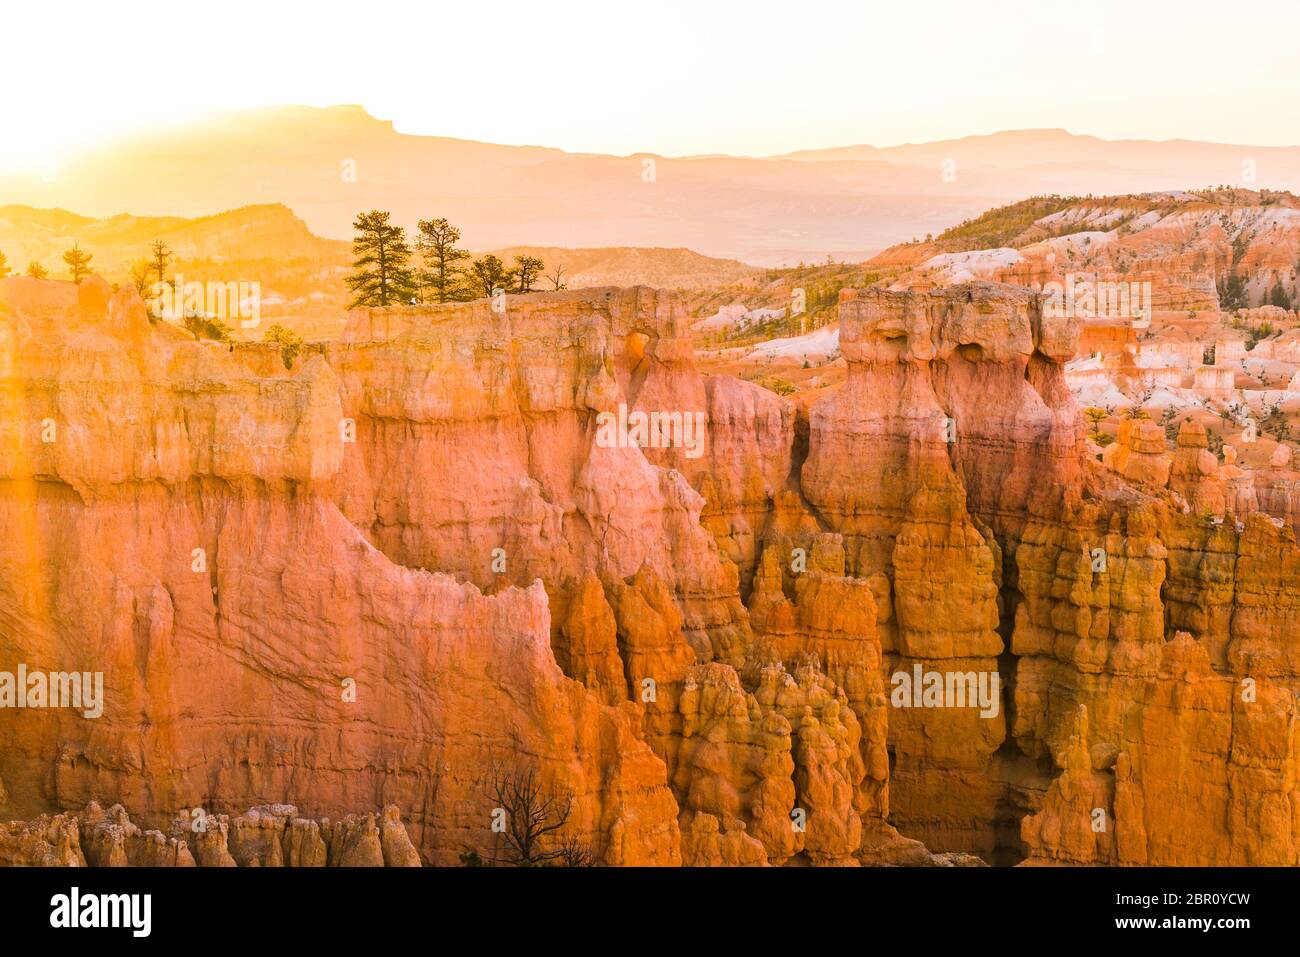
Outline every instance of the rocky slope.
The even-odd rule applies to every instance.
[[[1279,287],[1291,301],[1300,297],[1300,198],[1277,190],[1222,189],[1103,197],[1040,197],[995,209],[938,235],[932,242],[903,244],[889,248],[870,262],[877,265],[912,269],[900,280],[904,284],[946,284],[974,279],[996,280],[1043,289],[1054,283],[1064,285],[1068,277],[1099,283],[1149,283],[1151,310],[1188,312],[1265,305]],[[1220,301],[1234,276],[1241,284],[1238,303]]]
[[[390,804],[381,814],[350,815],[337,822],[299,818],[295,806],[271,805],[253,808],[238,817],[207,815],[198,808],[178,814],[166,834],[155,829],[141,831],[119,804],[105,810],[93,802],[78,814],[43,815],[34,821],[0,826],[0,866],[293,867],[419,867],[420,858],[401,822],[399,810]]]
[[[20,279],[0,282],[0,509],[14,534],[0,541],[0,667],[105,672],[103,717],[50,708],[0,712],[0,814],[15,819],[115,803],[161,834],[180,811],[291,803],[310,819],[397,805],[425,864],[454,864],[466,848],[492,848],[492,768],[525,766],[572,803],[565,833],[607,864],[963,863],[968,852],[994,863],[1296,863],[1294,652],[1300,571],[1294,534],[1260,515],[1216,525],[1181,507],[1176,491],[1124,479],[1089,456],[1062,370],[1077,342],[1075,320],[1044,317],[1041,297],[1007,286],[968,283],[934,293],[867,291],[843,296],[839,314],[848,381],[806,409],[748,383],[696,371],[685,310],[674,296],[644,288],[585,290],[441,307],[354,311],[340,341],[305,352],[288,373],[263,346],[211,347],[150,324],[133,292]],[[898,695],[897,673],[978,677],[992,690],[984,708]],[[640,412],[703,423],[702,441],[658,441],[603,429]],[[74,842],[48,819],[35,827],[70,855]]]

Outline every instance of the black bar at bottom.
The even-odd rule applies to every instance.
[[[443,945],[477,939],[493,948],[511,938],[540,947],[560,946],[567,938],[586,950],[643,950],[644,946],[699,948],[708,939],[736,947],[744,940],[773,944],[777,934],[831,951],[832,939],[923,944],[972,934],[1005,945],[1098,939],[1181,940],[1194,935],[1228,945],[1255,930],[1277,933],[1294,925],[1297,872],[1292,869],[872,868],[850,869],[687,869],[422,869],[0,869],[0,924],[8,942],[47,934],[53,941],[77,933],[81,942],[230,945],[369,943],[397,945],[404,934],[432,934]],[[117,923],[114,927],[85,927],[85,923]]]

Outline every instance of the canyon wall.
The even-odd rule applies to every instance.
[[[842,343],[851,374],[844,388],[814,406],[803,492],[822,516],[851,543],[860,575],[884,570],[892,584],[893,621],[881,633],[888,668],[961,671],[997,668],[1007,691],[1004,714],[990,719],[939,708],[890,714],[892,823],[935,848],[971,850],[995,861],[1173,864],[1296,863],[1294,669],[1286,665],[1296,634],[1297,550],[1293,531],[1256,513],[1238,527],[1205,519],[1167,489],[1121,481],[1081,452],[1082,425],[1062,378],[1062,365],[1074,352],[1072,321],[1044,317],[1041,300],[1021,289],[968,283],[930,294],[870,290],[841,303]]]
[[[104,672],[103,716],[91,720],[70,709],[6,709],[0,722],[0,778],[7,796],[6,818],[118,802],[146,827],[161,828],[185,807],[230,813],[251,805],[292,803],[311,816],[339,816],[392,803],[401,807],[425,861],[454,864],[463,848],[491,846],[490,804],[484,779],[495,762],[532,761],[576,800],[571,827],[609,863],[677,863],[680,859],[676,809],[663,764],[644,742],[636,707],[608,705],[560,672],[550,647],[550,608],[540,583],[487,595],[470,582],[396,563],[369,543],[333,502],[346,438],[338,377],[318,354],[276,377],[254,374],[233,354],[150,323],[136,297],[87,280],[74,303],[51,302],[68,287],[7,280],[0,325],[5,433],[0,461],[4,538],[0,546],[0,641],[6,668]],[[58,429],[51,442],[41,432],[47,419]]]
[[[1292,532],[1261,516],[1217,526],[1182,508],[1175,492],[1125,481],[1085,455],[1082,423],[1062,377],[1078,333],[1071,320],[1044,318],[1039,298],[1016,287],[971,283],[928,294],[860,290],[840,303],[847,383],[805,409],[751,383],[696,372],[685,311],[674,295],[643,288],[550,293],[444,306],[354,310],[339,341],[307,348],[289,372],[262,348],[201,343],[147,318],[134,292],[23,279],[0,280],[0,522],[14,532],[0,540],[0,669],[104,672],[103,715],[47,707],[0,710],[0,818],[26,818],[120,803],[143,828],[164,832],[184,808],[231,815],[248,806],[292,804],[307,820],[398,807],[424,863],[455,864],[465,850],[494,851],[492,775],[522,766],[572,803],[564,833],[606,864],[969,863],[968,853],[995,863],[1296,863],[1295,633],[1300,609],[1300,554]],[[898,673],[985,680],[991,707],[933,706],[897,692]],[[665,433],[622,428],[655,413]]]

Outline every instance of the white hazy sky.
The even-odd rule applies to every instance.
[[[211,110],[271,104],[361,104],[402,131],[603,152],[772,154],[796,149],[867,143],[881,146],[1027,127],[1060,127],[1110,138],[1187,138],[1258,145],[1300,145],[1300,72],[1297,68],[1298,0],[1075,0],[898,0],[885,4],[862,0],[603,0],[396,2],[381,0],[279,4],[272,2],[38,2],[6,5],[0,39],[0,166],[55,161],[82,145]]]

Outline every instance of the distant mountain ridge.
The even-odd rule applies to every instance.
[[[1221,171],[1222,163],[1251,158],[1290,165],[1295,163],[1300,147],[1255,146],[1176,139],[1159,141],[1143,140],[1109,140],[1086,134],[1075,134],[1061,128],[1009,130],[931,142],[882,147],[863,145],[803,150],[775,156],[770,158],[817,162],[836,161],[879,161],[909,163],[935,163],[947,158],[959,158],[968,166],[988,165],[1007,166],[1010,153],[1018,166],[1053,165],[1066,159],[1077,164],[1102,162],[1110,165],[1143,168],[1154,162],[1172,166],[1206,161],[1215,164],[1205,172]]]
[[[57,170],[50,180],[34,177],[0,179],[0,199],[106,216],[125,208],[161,216],[203,216],[250,205],[285,204],[318,236],[345,240],[358,210],[389,209],[397,222],[412,228],[418,219],[443,215],[460,225],[469,248],[490,249],[520,244],[557,247],[688,247],[706,256],[764,265],[864,258],[902,239],[934,233],[997,205],[1037,194],[1112,194],[1230,184],[1300,190],[1300,147],[1251,147],[1181,141],[1111,141],[1054,130],[1013,131],[926,144],[810,150],[773,157],[606,155],[406,134],[355,106],[325,108],[279,107],[237,112],[109,144]]]
[[[227,278],[261,282],[272,291],[286,285],[304,296],[316,293],[315,300],[341,310],[346,296],[341,277],[351,269],[353,254],[350,241],[322,238],[312,233],[305,222],[284,204],[254,205],[194,219],[175,216],[142,216],[120,213],[99,220],[63,209],[44,209],[12,204],[0,207],[0,247],[13,271],[22,272],[31,261],[42,263],[53,278],[64,278],[63,252],[76,243],[93,256],[92,268],[113,281],[126,282],[132,262],[149,257],[153,241],[161,239],[173,254],[172,270],[187,269],[191,278]],[[689,249],[620,247],[584,248],[513,246],[487,250],[509,264],[517,254],[542,258],[549,274],[561,266],[565,286],[644,285],[692,290],[742,281],[760,273],[761,269],[733,260],[708,257]],[[298,289],[306,276],[316,280],[318,289]],[[550,287],[542,278],[538,288]]]
[[[62,253],[75,241],[96,256],[92,266],[108,275],[127,270],[134,260],[148,256],[151,244],[160,238],[181,259],[207,259],[215,262],[276,258],[334,260],[350,251],[349,243],[316,237],[289,208],[281,204],[249,206],[195,219],[173,216],[139,216],[121,213],[100,220],[61,209],[42,209],[14,204],[0,206],[0,251],[4,251],[13,269],[21,269],[30,261],[40,261],[55,274]]]
[[[516,246],[491,251],[509,264],[515,256],[529,255],[542,259],[549,275],[559,266],[563,269],[562,282],[570,287],[647,285],[662,288],[695,290],[742,281],[760,275],[763,270],[734,260],[707,257],[687,248],[658,248],[622,247],[576,248]],[[552,284],[543,277],[538,288],[548,289]]]

